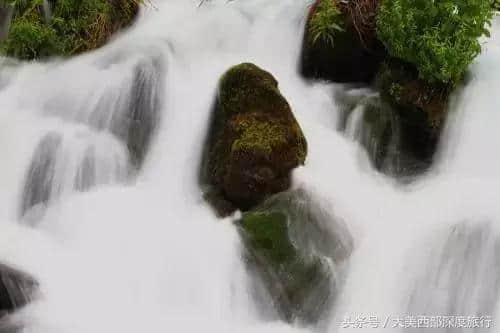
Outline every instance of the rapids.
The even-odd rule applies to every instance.
[[[344,86],[302,80],[297,69],[308,0],[250,0],[198,2],[186,0],[155,0],[141,12],[138,22],[102,49],[69,60],[54,59],[49,62],[19,63],[10,59],[0,59],[0,151],[3,157],[0,178],[0,262],[27,272],[37,279],[40,288],[33,302],[0,325],[0,333],[18,329],[24,333],[191,332],[351,332],[357,329],[343,326],[345,318],[371,317],[396,319],[406,315],[490,315],[494,323],[500,319],[497,303],[500,285],[500,207],[498,200],[500,181],[499,129],[500,117],[500,25],[496,21],[492,38],[485,42],[484,52],[473,65],[466,84],[454,95],[452,109],[434,166],[426,175],[404,185],[375,171],[361,145],[356,141],[356,119],[350,119],[349,132],[338,133],[339,106],[334,93]],[[311,328],[284,323],[259,311],[241,255],[242,245],[230,218],[218,220],[203,198],[196,178],[218,79],[228,67],[243,62],[252,62],[274,74],[308,140],[309,152],[306,165],[294,172],[294,185],[323,198],[328,208],[344,220],[355,242],[346,282],[327,321]],[[405,331],[391,326],[371,331]],[[136,120],[145,120],[146,129],[133,126]],[[127,148],[136,154],[129,158]]]

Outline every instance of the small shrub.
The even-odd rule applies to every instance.
[[[453,84],[457,83],[463,76],[467,68],[473,60],[481,51],[481,47],[478,38],[489,33],[487,28],[491,21],[492,13],[490,2],[482,0],[382,0],[377,19],[377,31],[379,38],[386,46],[390,55],[415,65],[421,78],[429,82],[439,82]]]
[[[24,19],[14,21],[10,29],[9,38],[2,45],[0,49],[1,52],[20,59],[31,59],[49,56],[49,55],[61,52],[56,31],[52,28],[47,26],[39,22],[31,22]]]
[[[342,13],[336,4],[334,0],[318,0],[312,9],[309,30],[311,34],[313,43],[317,42],[318,40],[322,40],[332,45],[333,45],[334,37],[336,33],[343,30],[343,22]]]

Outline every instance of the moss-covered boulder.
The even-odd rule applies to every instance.
[[[376,39],[375,30],[376,1],[366,1],[361,5],[358,0],[351,1],[329,0],[317,0],[310,9],[304,35],[301,60],[301,72],[307,78],[330,80],[336,82],[370,82],[376,74],[378,66],[385,55],[385,51],[381,43]]]
[[[67,56],[77,54],[100,47],[108,41],[112,34],[131,23],[138,11],[141,0],[68,0],[46,1],[42,2],[33,0],[16,1],[13,8],[14,14],[8,30],[8,36],[0,46],[0,54],[27,60],[43,58],[53,56]]]
[[[300,127],[294,117],[287,101],[280,93],[276,79],[269,73],[250,63],[245,63],[233,67],[226,72],[221,79],[215,104],[202,169],[202,182],[208,186],[207,196],[220,215],[225,215],[235,209],[248,210],[272,194],[286,190],[290,185],[290,174],[293,169],[304,163],[307,151],[306,141]]]
[[[377,77],[377,85],[380,90],[382,100],[393,109],[399,120],[399,149],[409,155],[416,161],[422,163],[420,169],[430,166],[432,162],[447,115],[449,97],[453,86],[440,83],[430,83],[420,79],[417,70],[410,65],[396,61],[391,61],[382,65]]]
[[[324,210],[303,190],[279,193],[267,200],[259,207],[247,213],[237,222],[245,247],[245,259],[251,272],[255,273],[254,288],[262,286],[265,292],[256,291],[254,295],[261,295],[260,303],[271,303],[281,319],[288,321],[299,321],[305,324],[317,323],[328,311],[333,304],[342,283],[345,265],[352,250],[352,240],[350,234],[342,223]]]

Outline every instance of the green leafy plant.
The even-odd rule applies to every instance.
[[[10,30],[9,39],[2,45],[1,50],[5,53],[21,59],[30,59],[48,56],[59,51],[58,39],[55,30],[42,24],[39,22],[32,22],[22,19],[14,22]]]
[[[0,45],[0,53],[27,60],[51,56],[63,56],[76,54],[102,46],[114,32],[127,25],[132,21],[140,4],[146,0],[57,0],[49,18],[45,16],[43,10],[43,0],[9,0],[10,5],[14,7],[15,13],[12,21],[7,40]]]
[[[498,11],[500,10],[500,0],[492,0],[492,8],[493,8]]]
[[[334,37],[337,32],[344,31],[342,13],[336,4],[334,0],[318,0],[314,5],[311,12],[311,16],[309,28],[313,43],[316,43],[318,40],[322,40],[332,45],[333,45]]]
[[[489,2],[482,0],[382,0],[379,9],[377,20],[377,33],[379,38],[386,46],[391,56],[395,57],[414,65],[418,70],[420,78],[429,82],[438,82],[455,85],[463,76],[469,65],[480,52],[481,48],[478,38],[484,35],[489,35],[488,28],[491,22],[492,10]]]

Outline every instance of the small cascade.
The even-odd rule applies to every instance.
[[[115,137],[83,129],[70,134],[49,133],[42,138],[35,150],[26,178],[21,204],[20,215],[28,223],[34,223],[33,219],[38,220],[49,203],[55,201],[65,194],[75,191],[86,191],[96,185],[123,183],[129,172],[129,162],[128,155],[124,147]]]
[[[456,225],[447,230],[445,239],[437,238],[440,243],[435,245],[428,255],[427,261],[427,267],[422,267],[423,274],[415,281],[414,288],[410,294],[408,304],[408,312],[432,317],[438,315],[451,317],[468,316],[484,317],[489,318],[490,325],[496,313],[497,303],[500,287],[500,269],[496,266],[500,259],[500,239],[497,232],[490,222],[470,223],[463,222]],[[451,327],[447,332],[471,332],[470,328]],[[487,331],[478,327],[473,332],[482,332]]]
[[[337,101],[340,105],[339,122],[339,131],[343,132],[348,138],[359,143],[367,153],[374,167],[384,173],[395,177],[404,182],[414,180],[419,176],[428,171],[432,165],[434,152],[431,148],[418,149],[421,147],[435,146],[431,139],[423,137],[415,129],[416,125],[403,119],[394,109],[380,98],[379,94],[369,89],[341,89],[336,92]]]

